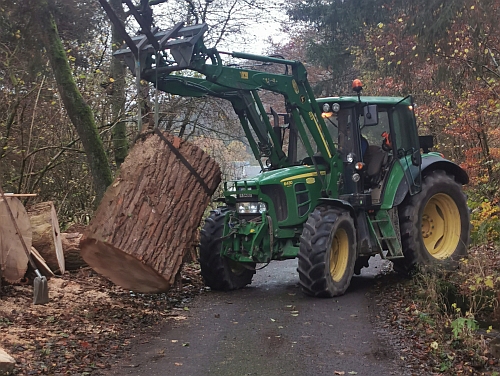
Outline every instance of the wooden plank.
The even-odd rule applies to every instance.
[[[31,247],[31,253],[33,257],[33,259],[39,270],[42,275],[43,275],[49,279],[55,275],[50,268],[46,263],[44,259],[36,249],[37,248]]]
[[[13,197],[35,197],[38,195],[36,194],[22,194],[8,193],[3,194],[6,196]]]

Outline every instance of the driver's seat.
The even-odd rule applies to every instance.
[[[363,157],[364,162],[366,166],[366,174],[368,185],[372,187],[377,185],[381,179],[382,175],[383,166],[387,164],[388,160],[388,153],[384,151],[381,147],[374,145],[369,145]]]

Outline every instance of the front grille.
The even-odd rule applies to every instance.
[[[297,183],[295,186],[295,190],[298,210],[298,214],[299,216],[303,216],[307,214],[309,212],[310,208],[310,201],[311,203],[309,192],[306,187],[307,186],[303,183]]]

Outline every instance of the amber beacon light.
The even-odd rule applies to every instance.
[[[354,91],[358,93],[363,89],[361,80],[357,79],[354,79],[352,85],[353,92]]]

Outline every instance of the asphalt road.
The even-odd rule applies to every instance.
[[[352,284],[345,295],[334,299],[320,299],[307,297],[299,289],[295,260],[272,263],[255,275],[252,285],[242,290],[226,293],[211,291],[196,298],[189,306],[189,310],[181,311],[152,337],[138,339],[130,357],[111,370],[110,375],[185,376],[233,376],[256,375],[263,376],[286,375],[306,376],[311,375],[404,375],[404,370],[396,362],[398,355],[377,334],[373,318],[372,302],[367,295],[384,261],[373,260],[370,268],[364,269],[362,275],[353,277]]]

